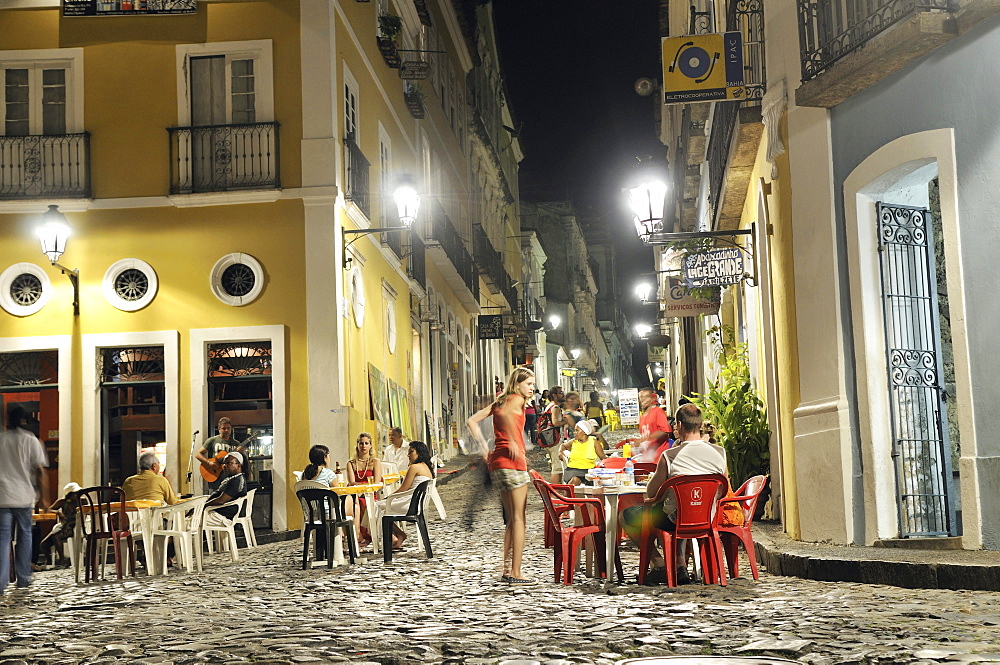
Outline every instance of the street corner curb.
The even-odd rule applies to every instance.
[[[938,588],[959,590],[964,589],[995,591],[1000,591],[1000,566],[967,565],[955,564],[937,566],[937,578]]]
[[[825,557],[815,557],[803,554],[780,551],[765,537],[754,543],[759,564],[771,574],[815,580],[889,585],[905,588],[1000,591],[1000,566],[945,563],[927,563],[908,561],[895,561]]]

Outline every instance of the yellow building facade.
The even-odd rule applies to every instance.
[[[98,16],[64,16],[58,1],[26,0],[0,12],[0,79],[4,93],[0,126],[0,397],[31,405],[52,464],[53,483],[116,484],[135,470],[137,451],[161,446],[170,482],[181,492],[202,491],[197,464],[189,461],[223,415],[232,419],[236,437],[250,451],[250,479],[259,489],[254,518],[279,531],[300,519],[291,488],[312,444],[325,444],[343,465],[359,432],[370,431],[383,446],[391,426],[401,426],[407,439],[426,439],[443,458],[453,453],[482,376],[500,369],[508,347],[503,339],[490,348],[476,340],[475,318],[492,289],[472,257],[474,226],[517,224],[517,218],[477,214],[472,172],[474,109],[468,104],[467,81],[481,61],[476,44],[476,16],[461,16],[451,2],[298,1],[191,3],[193,13],[159,16],[125,11],[113,3],[96,3]],[[74,284],[41,253],[36,232],[48,207],[57,205],[72,233],[58,264],[78,271],[79,314],[73,313]],[[412,232],[402,229],[391,192],[406,181],[422,195]],[[400,79],[402,61],[423,62],[409,66],[426,80]]]

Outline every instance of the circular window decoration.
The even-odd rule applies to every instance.
[[[393,300],[388,300],[386,304],[386,337],[388,348],[390,353],[394,353],[396,349],[397,338],[396,325],[395,304]]]
[[[102,283],[102,291],[105,297],[111,305],[120,310],[130,312],[139,310],[145,307],[155,298],[158,288],[158,280],[155,272],[149,264],[139,259],[133,258],[127,258],[116,262],[109,267],[104,276]]]
[[[52,291],[51,284],[48,276],[42,268],[34,264],[28,263],[18,263],[10,266],[0,274],[0,306],[9,313],[16,316],[26,316],[36,313],[47,303]]]
[[[211,287],[214,294],[223,303],[235,306],[242,306],[252,302],[258,298],[263,289],[264,283],[264,274],[262,266],[254,257],[244,253],[233,253],[220,258],[211,271]]]
[[[363,279],[360,267],[354,267],[351,272],[349,285],[350,293],[350,301],[356,325],[359,329],[363,324],[365,308],[365,299]]]

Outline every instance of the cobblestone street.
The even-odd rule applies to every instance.
[[[172,571],[170,576],[89,585],[74,585],[68,570],[37,573],[32,588],[9,592],[0,602],[0,665],[27,663],[296,663],[329,662],[372,663],[610,663],[628,657],[674,654],[771,654],[810,663],[949,663],[1000,662],[1000,594],[821,582],[762,574],[760,582],[738,578],[727,589],[691,584],[678,588],[602,585],[579,576],[569,588],[551,583],[552,554],[541,546],[542,513],[538,496],[531,492],[526,571],[540,580],[538,586],[513,588],[498,582],[501,525],[498,507],[487,496],[467,515],[464,508],[483,493],[474,473],[466,473],[440,488],[449,519],[430,521],[435,558],[427,560],[413,538],[390,565],[374,560],[350,568],[300,570],[301,541],[277,542],[242,552],[238,565],[217,554],[208,558],[202,575]],[[624,551],[626,575],[634,580],[637,557],[635,550]]]

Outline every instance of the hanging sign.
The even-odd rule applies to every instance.
[[[722,33],[663,38],[661,42],[663,70],[662,77],[665,104],[744,99],[746,94],[744,78],[742,35],[738,31]]]
[[[663,304],[665,317],[688,317],[718,314],[720,307],[720,295],[717,290],[710,299],[693,295],[681,279],[669,278],[668,283],[667,296]]]
[[[478,339],[504,339],[503,324],[503,315],[478,315],[477,324]]]
[[[687,254],[684,258],[682,264],[682,275],[685,285],[691,288],[737,284],[745,277],[742,250],[736,247],[726,247],[700,252]]]
[[[399,78],[407,80],[423,80],[429,78],[430,72],[430,63],[423,61],[403,61],[397,71]]]
[[[654,346],[653,344],[647,343],[647,362],[666,362],[667,358],[667,346]]]
[[[196,14],[196,0],[62,0],[62,15],[67,17],[90,16],[166,15],[177,14]]]
[[[629,389],[621,389],[618,391],[620,424],[624,427],[629,427],[638,425],[640,413],[638,395],[638,390],[634,388]]]

